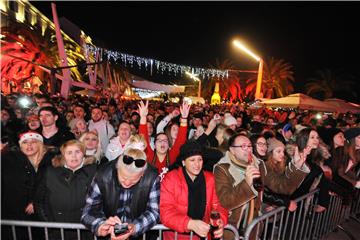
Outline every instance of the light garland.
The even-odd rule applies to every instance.
[[[175,64],[148,58],[141,57],[133,55],[105,49],[86,44],[85,47],[85,51],[91,53],[95,55],[96,52],[100,52],[101,59],[104,55],[108,60],[112,59],[112,60],[116,61],[120,60],[125,66],[125,67],[129,66],[133,69],[135,63],[140,70],[144,66],[146,70],[150,70],[150,74],[153,74],[153,67],[163,75],[166,71],[170,74],[178,75],[179,74],[184,75],[186,71],[195,74],[197,74],[203,78],[215,77],[228,78],[228,70],[208,69]]]

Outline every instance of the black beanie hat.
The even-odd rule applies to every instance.
[[[202,112],[198,112],[194,114],[193,117],[194,118],[198,118],[202,119],[204,115]]]
[[[321,128],[321,130],[319,132],[320,137],[321,137],[325,144],[328,144],[326,145],[331,146],[333,141],[334,136],[339,133],[343,131],[342,130],[338,128]]]
[[[346,130],[344,134],[346,139],[349,141],[358,136],[359,134],[360,136],[360,128],[351,128],[347,130]]]
[[[180,152],[177,158],[177,162],[181,163],[181,161],[182,161],[189,157],[196,155],[200,155],[202,156],[203,154],[201,146],[199,143],[193,140],[190,140],[181,146],[180,151]]]

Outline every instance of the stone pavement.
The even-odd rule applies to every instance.
[[[341,225],[344,229],[344,230],[350,234],[351,235],[347,235],[344,231],[340,230],[337,230],[331,233],[323,239],[328,240],[360,240],[360,222],[359,220],[357,221],[353,219],[350,219]]]

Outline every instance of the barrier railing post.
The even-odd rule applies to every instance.
[[[65,239],[65,234],[67,230],[73,230],[77,235],[77,240],[84,239],[89,239],[88,237],[82,238],[82,231],[88,231],[85,226],[81,224],[71,223],[64,223],[46,222],[24,221],[5,220],[1,220],[1,226],[9,226],[12,235],[14,240],[18,238],[16,231],[16,227],[27,229],[27,232],[30,240],[32,237],[31,227],[43,229],[45,238],[47,240],[52,237],[53,229],[56,231],[60,231],[61,235],[61,239]],[[178,239],[178,233],[168,228],[161,224],[158,224],[152,228],[148,231],[158,231],[160,240],[162,239],[162,235],[164,231],[171,231],[175,233],[175,239]],[[238,231],[233,225],[227,224],[224,228],[230,231],[234,234],[234,240],[238,240],[240,239]],[[190,232],[190,239],[194,239],[194,232]],[[143,239],[146,239],[146,234],[150,232],[143,233]],[[92,239],[96,240],[98,239],[94,234]],[[49,228],[51,233],[49,237],[49,235]]]
[[[32,240],[32,236],[31,227],[27,227],[28,232],[29,240]]]
[[[16,233],[15,226],[10,227],[12,228],[13,239],[16,240],[17,238],[16,237]]]

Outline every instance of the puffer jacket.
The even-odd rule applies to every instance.
[[[53,166],[48,168],[45,173],[45,175],[36,193],[34,204],[35,208],[35,212],[39,215],[40,219],[44,221],[55,222],[70,222],[79,223],[83,207],[85,204],[85,199],[87,191],[94,176],[97,168],[96,164],[85,165],[73,172],[72,170],[64,167],[64,162],[57,158],[53,160]]]
[[[166,226],[180,233],[188,233],[190,232],[187,226],[191,218],[187,215],[188,209],[188,186],[182,169],[181,167],[166,174],[161,184],[160,203],[160,218],[162,223]],[[223,207],[221,205],[215,190],[215,180],[213,174],[210,172],[204,171],[205,182],[206,186],[206,200],[205,211],[203,221],[209,223],[210,219],[210,212],[214,210],[218,211],[223,222],[226,226],[228,217],[228,211]],[[164,232],[164,239],[174,239],[174,232]],[[190,235],[182,234],[178,234],[178,239],[190,239]],[[192,239],[199,239],[196,234]]]
[[[17,148],[13,148],[8,151],[2,152],[1,171],[1,190],[2,196],[1,201],[2,219],[27,220],[37,220],[34,215],[28,215],[25,213],[25,209],[29,203],[33,203],[34,196],[37,189],[42,180],[46,170],[51,164],[51,159],[58,153],[56,149],[52,148],[47,150],[40,162],[37,171],[35,170],[27,156],[21,152],[21,150]]]

